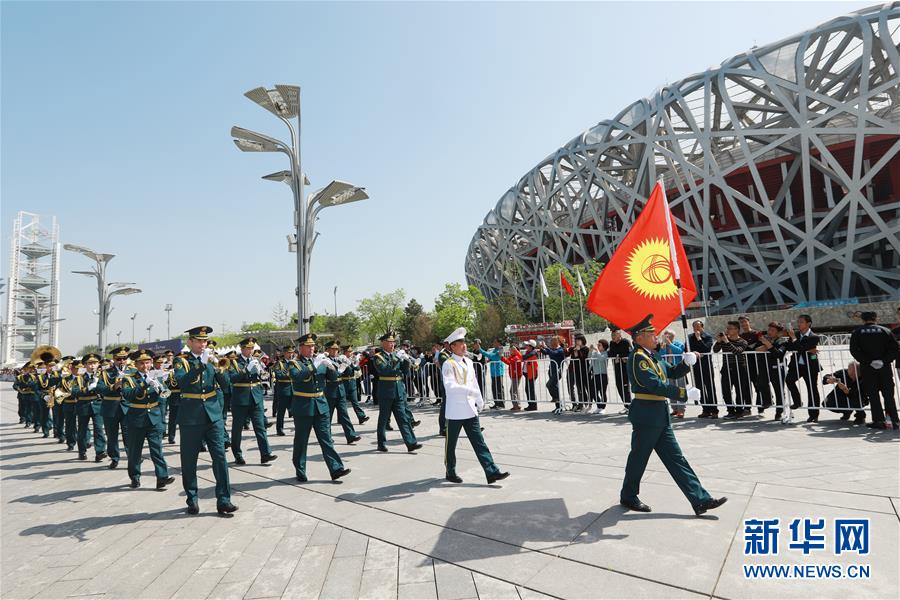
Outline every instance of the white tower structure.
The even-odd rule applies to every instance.
[[[5,329],[5,344],[3,350],[3,364],[19,363],[27,359],[36,346],[44,344],[59,346],[58,328],[60,251],[58,226],[55,217],[42,217],[33,213],[20,211],[15,220],[11,246],[7,298],[4,323]]]

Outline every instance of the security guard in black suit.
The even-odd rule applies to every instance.
[[[850,339],[850,354],[860,363],[860,379],[864,397],[871,407],[872,421],[867,427],[878,429],[886,429],[885,409],[892,422],[893,429],[900,429],[900,420],[898,416],[891,365],[897,354],[897,344],[891,331],[877,324],[877,313],[870,311],[860,313],[864,324],[854,329]],[[882,405],[879,393],[884,397],[884,408]]]
[[[700,390],[690,385],[687,389],[673,385],[669,380],[684,377],[697,360],[698,354],[686,351],[680,364],[672,365],[656,356],[657,341],[655,329],[651,323],[652,315],[648,316],[629,330],[636,345],[628,359],[626,367],[631,386],[632,397],[628,417],[633,427],[630,453],[627,460],[625,476],[620,496],[620,504],[628,509],[648,513],[652,509],[638,498],[640,482],[651,453],[655,451],[692,506],[698,516],[725,503],[727,498],[712,498],[702,485],[682,453],[671,426],[670,411],[667,399],[700,400]]]

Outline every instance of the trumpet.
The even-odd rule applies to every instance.
[[[156,381],[157,381],[160,387],[158,393],[159,397],[162,399],[168,399],[171,395],[171,391],[166,384],[166,380],[168,377],[168,372],[162,369],[151,372],[149,376]]]

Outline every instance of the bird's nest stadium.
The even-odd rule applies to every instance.
[[[698,285],[723,308],[745,311],[763,305],[795,304],[823,300],[897,295],[900,277],[900,2],[865,9],[830,21],[804,33],[731,58],[718,67],[664,87],[576,137],[535,166],[501,197],[473,236],[465,261],[466,278],[491,300],[508,293],[533,312],[539,304],[538,270],[556,262],[570,267],[594,259],[606,262],[645,202],[655,181],[661,176]]]

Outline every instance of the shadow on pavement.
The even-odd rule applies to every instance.
[[[183,508],[153,513],[136,513],[124,515],[89,517],[81,518],[59,523],[49,523],[36,526],[24,530],[18,535],[22,536],[39,535],[51,538],[63,538],[72,537],[80,541],[87,541],[86,534],[92,531],[106,527],[127,524],[133,524],[153,520],[176,520],[182,518],[193,519],[197,516],[187,515]],[[198,516],[207,516],[219,518],[215,513],[202,513]]]

